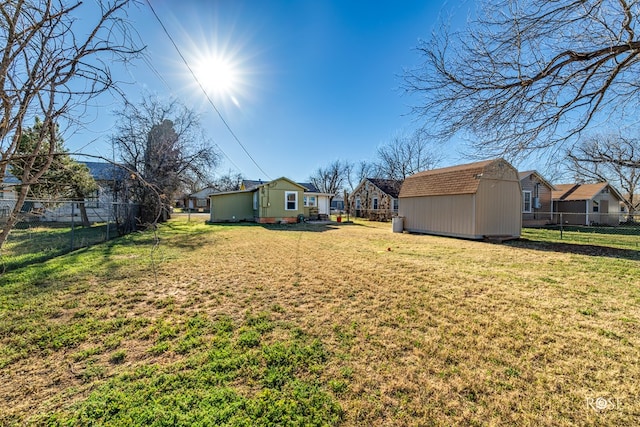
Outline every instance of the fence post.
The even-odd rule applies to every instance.
[[[75,208],[75,204],[72,200],[71,205],[71,243],[70,241],[71,247],[71,251],[75,250],[74,249],[74,224]]]
[[[113,203],[111,201],[108,206],[109,206],[107,217],[106,231],[106,235],[105,242],[110,240],[110,225],[112,218]]]
[[[564,239],[563,238],[563,215],[561,211],[560,213],[560,240]]]

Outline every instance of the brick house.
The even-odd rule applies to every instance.
[[[369,178],[365,178],[356,188],[351,195],[349,202],[351,214],[357,217],[371,219],[369,220],[389,221],[398,211],[398,198],[403,180]]]

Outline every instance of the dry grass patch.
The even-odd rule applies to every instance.
[[[205,398],[221,391],[202,379],[216,348],[226,349],[229,359],[248,358],[223,381],[228,406],[243,414],[258,411],[266,390],[286,391],[310,405],[300,418],[280,419],[283,424],[303,424],[315,414],[318,424],[370,425],[632,425],[640,415],[637,352],[640,334],[640,262],[632,260],[539,250],[533,245],[497,245],[438,237],[392,233],[389,224],[263,226],[186,224],[177,220],[160,230],[160,244],[156,249],[147,235],[66,256],[63,263],[80,262],[71,275],[55,262],[43,265],[46,274],[18,272],[4,276],[0,286],[1,400],[18,403],[0,411],[4,423],[68,419],[74,411],[94,409],[102,397],[142,384],[153,388],[151,377],[183,374]],[[177,397],[166,405],[175,416],[190,412]],[[241,424],[242,418],[224,418],[228,424]],[[253,418],[254,423],[268,424],[267,419]],[[222,334],[220,321],[231,329]]]

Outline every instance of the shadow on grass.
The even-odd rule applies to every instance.
[[[619,235],[640,236],[640,225],[635,224],[631,225],[626,225],[622,224],[618,226],[595,225],[591,226],[565,225],[562,227],[562,231],[567,232],[577,232],[587,234],[614,235]],[[553,226],[542,227],[545,229],[560,232],[561,228],[558,224]]]
[[[326,231],[338,229],[340,225],[336,223],[328,222],[310,222],[308,223],[284,224],[259,224],[259,226],[271,231],[287,231],[310,232],[326,232]]]
[[[323,222],[311,222],[288,224],[260,224],[252,222],[220,223],[213,223],[207,222],[208,225],[212,225],[226,227],[237,227],[241,226],[252,227],[260,227],[272,231],[287,231],[310,232],[324,232],[337,229],[344,226],[360,226],[362,225],[350,222],[344,222],[340,223],[329,221],[325,221]]]
[[[13,281],[18,280],[45,289],[51,283],[59,281],[63,287],[74,281],[60,278],[70,276],[69,272],[78,271],[80,275],[85,274],[94,276],[108,273],[112,278],[121,274],[120,270],[128,268],[111,259],[119,248],[129,246],[133,247],[152,248],[155,241],[153,234],[149,233],[143,234],[132,233],[128,235],[116,237],[110,240],[87,245],[70,250],[70,248],[52,250],[36,257],[31,256],[22,259],[9,256],[0,256],[0,287]]]
[[[103,224],[89,227],[78,226],[73,230],[68,226],[60,224],[46,225],[39,225],[32,228],[28,227],[15,229],[11,234],[6,248],[0,257],[0,273],[14,270],[43,262],[74,251],[107,241],[107,226]],[[115,233],[110,233],[112,239]]]
[[[582,255],[604,257],[623,259],[638,261],[640,260],[640,250],[625,249],[606,246],[572,243],[551,242],[532,240],[522,238],[504,243],[509,246],[551,252],[555,252],[577,254]]]

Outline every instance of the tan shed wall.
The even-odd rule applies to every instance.
[[[519,237],[521,232],[522,218],[522,194],[519,181],[510,181],[486,179],[482,179],[476,194],[476,224],[475,231],[477,235],[484,236],[504,236]]]
[[[475,230],[474,214],[475,204],[473,193],[466,195],[455,195],[435,196],[400,198],[399,203],[399,216],[404,217],[404,229],[411,232],[425,233],[470,238],[482,238]]]

